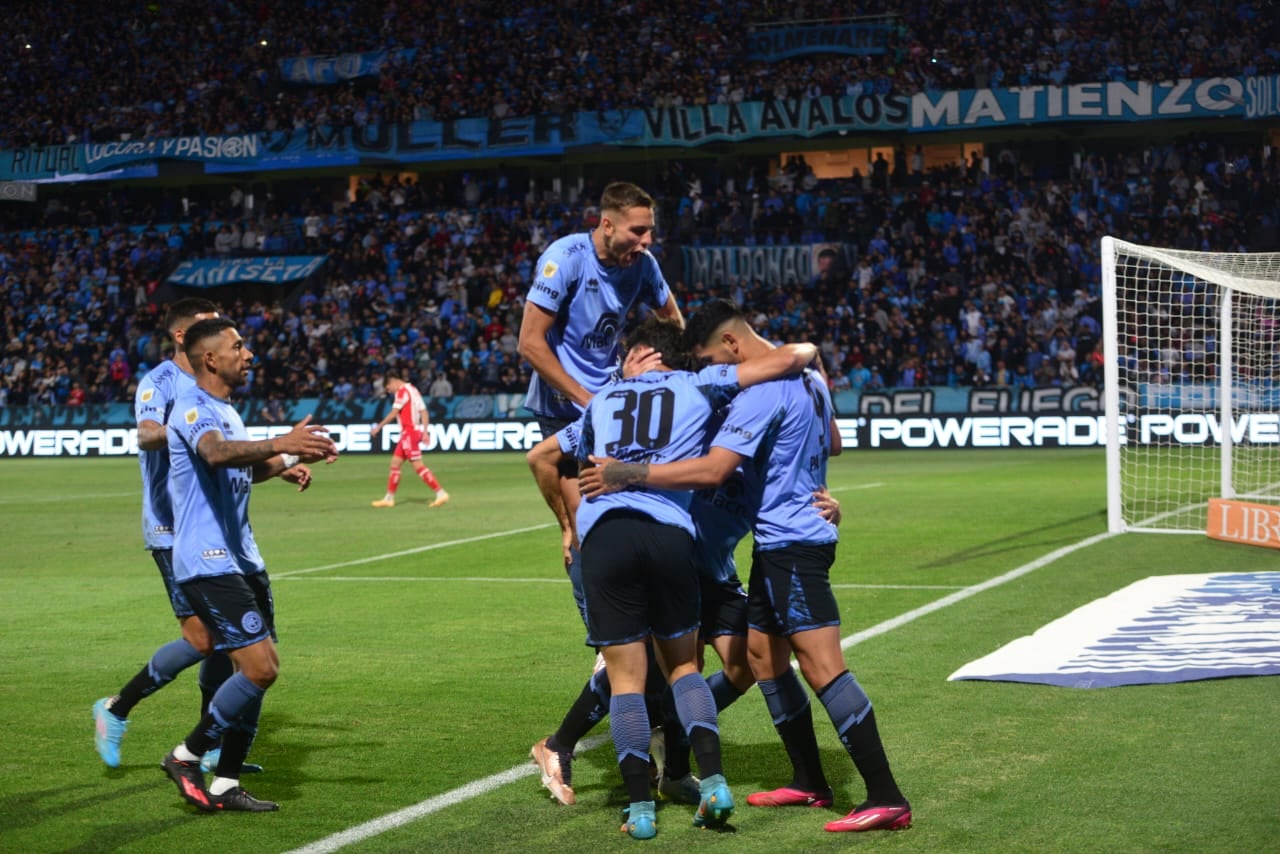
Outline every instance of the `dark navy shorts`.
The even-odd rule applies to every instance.
[[[722,636],[746,636],[748,624],[748,597],[736,576],[729,580],[717,581],[704,577],[700,579],[701,597],[701,632],[703,640],[708,641],[712,638]]]
[[[222,652],[243,648],[268,638],[275,639],[274,608],[269,579],[266,572],[249,575],[232,574],[197,578],[183,583],[181,587],[194,610],[209,630],[215,650]]]
[[[612,510],[593,526],[582,548],[583,579],[590,638],[596,646],[619,645],[643,640],[651,634],[660,640],[679,637],[698,629],[700,613],[699,579],[692,558],[693,536],[679,527],[658,523],[646,514]]]
[[[180,620],[196,615],[181,588],[174,579],[172,549],[152,549],[151,554],[160,574],[168,595],[174,615]]]
[[[839,610],[829,581],[829,571],[835,559],[836,543],[817,545],[793,545],[764,551],[754,550],[748,590],[748,615],[751,628],[771,635],[785,637],[799,632],[840,624]]]

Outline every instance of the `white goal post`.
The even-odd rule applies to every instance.
[[[1280,266],[1280,253],[1199,252],[1138,245],[1107,236],[1101,240],[1108,528],[1111,532],[1136,531],[1205,534],[1208,500],[1215,497],[1263,503],[1280,503]]]

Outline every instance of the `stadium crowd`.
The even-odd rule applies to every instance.
[[[0,125],[0,148],[353,125],[421,119],[494,117],[877,92],[910,94],[923,90],[1274,73],[1280,66],[1280,21],[1261,0],[1214,6],[1155,0],[1067,0],[1037,5],[1004,0],[991,4],[922,0],[905,4],[810,2],[786,4],[787,21],[880,17],[890,28],[887,53],[868,56],[801,56],[770,63],[751,58],[750,33],[784,18],[780,4],[729,0],[697,0],[672,6],[637,0],[606,8],[588,2],[511,2],[507,0],[395,0],[370,6],[350,0],[283,0],[242,5],[228,0],[118,3],[112,14],[127,23],[103,36],[100,4],[71,0],[57,6],[23,0],[12,7]],[[391,56],[378,73],[341,84],[302,85],[282,78],[280,60],[382,50]]]
[[[890,50],[882,56],[806,56],[766,64],[748,55],[750,28],[782,20],[777,4],[697,0],[671,9],[636,0],[603,14],[592,4],[400,0],[371,10],[350,0],[130,3],[116,13],[128,23],[101,39],[96,6],[74,0],[57,8],[21,1],[0,105],[0,147],[353,124],[891,91],[1274,72],[1280,65],[1280,21],[1257,0],[1212,9],[1157,0],[1066,0],[1036,7],[1006,1],[995,8],[934,0],[889,8],[875,3],[804,2],[787,6],[787,21],[890,15]],[[725,295],[748,307],[774,338],[819,340],[836,388],[1098,383],[1097,239],[1107,232],[1142,242],[1198,249],[1275,249],[1279,168],[1269,149],[1190,138],[1123,154],[1097,152],[1050,170],[1021,168],[1016,145],[994,158],[925,172],[908,149],[847,180],[818,181],[798,156],[783,164],[743,157],[732,174],[672,161],[651,190],[660,200],[659,227],[667,244],[843,243],[847,252],[814,280],[772,289],[755,282],[672,282],[687,312],[708,296]],[[129,400],[139,375],[164,357],[158,299],[166,271],[185,258],[290,251],[329,255],[327,280],[293,302],[256,291],[224,307],[242,322],[259,362],[246,392],[263,399],[366,396],[387,364],[404,368],[431,395],[522,390],[529,373],[515,351],[523,296],[539,251],[557,236],[595,224],[594,186],[576,200],[546,201],[512,188],[502,173],[477,171],[415,182],[392,178],[368,180],[350,206],[329,211],[318,198],[287,206],[232,187],[225,201],[203,209],[175,195],[112,190],[74,209],[52,210],[41,227],[0,230],[5,345],[0,357],[0,404],[71,404]],[[339,85],[292,85],[280,77],[279,59],[386,49],[392,57],[378,76]]]
[[[1280,162],[1262,148],[1230,150],[1207,139],[1192,139],[1136,155],[1086,156],[1064,176],[1027,176],[1010,161],[874,176],[817,182],[797,156],[769,180],[745,162],[740,175],[699,175],[675,168],[653,190],[660,200],[664,240],[683,243],[762,244],[829,242],[848,246],[847,254],[808,281],[778,287],[742,280],[711,288],[698,281],[671,282],[686,313],[710,296],[727,296],[751,310],[756,325],[776,339],[819,341],[834,389],[933,385],[1034,386],[1100,383],[1098,238],[1109,233],[1139,242],[1206,250],[1276,250],[1280,212]],[[271,214],[272,230],[292,233],[301,250],[330,255],[328,280],[285,305],[284,296],[234,299],[223,308],[240,322],[258,361],[246,393],[263,400],[306,397],[365,398],[388,365],[402,368],[430,396],[523,391],[529,371],[516,352],[523,297],[539,252],[555,237],[594,225],[595,206],[514,198],[494,176],[475,176],[467,185],[481,188],[474,206],[456,204],[465,188],[390,180],[365,184],[356,202],[330,215]],[[165,356],[162,312],[154,299],[162,274],[183,257],[264,251],[269,240],[244,216],[238,219],[184,221],[168,225],[84,224],[0,233],[0,280],[4,285],[5,348],[0,357],[0,398],[10,405],[130,401],[138,376]]]

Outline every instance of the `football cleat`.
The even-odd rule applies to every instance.
[[[217,766],[220,759],[221,748],[213,748],[205,753],[201,759],[200,766],[202,771],[206,773],[216,773]],[[241,773],[261,773],[263,769],[261,765],[251,763],[246,761],[242,764]]]
[[[174,782],[182,798],[202,810],[214,810],[213,797],[207,790],[199,762],[193,761],[189,762],[177,759],[172,751],[162,759],[162,767]]]
[[[447,491],[441,490],[437,495],[435,499],[429,506],[432,508],[440,507],[450,500],[450,496]]]
[[[128,726],[128,720],[119,718],[109,711],[106,704],[109,698],[103,698],[94,703],[92,710],[95,725],[95,748],[105,764],[112,769],[120,766],[120,744]]]
[[[371,506],[377,508],[392,508],[396,505],[394,499],[384,498],[371,502]]]
[[[624,820],[619,830],[628,834],[631,838],[641,840],[654,838],[657,834],[655,808],[655,803],[652,801],[632,802],[623,812]]]
[[[222,811],[233,811],[260,812],[275,811],[279,809],[278,803],[255,798],[241,787],[237,786],[219,795],[209,795],[214,809]]]
[[[678,779],[669,778],[665,774],[659,778],[657,788],[662,797],[672,802],[691,805],[698,805],[701,800],[700,780],[694,775],[689,773]]]
[[[724,825],[734,810],[734,800],[723,774],[717,774],[700,781],[701,800],[693,820],[694,827],[719,827]]]
[[[531,747],[529,756],[540,771],[542,785],[548,789],[555,800],[564,805],[575,805],[576,797],[570,784],[572,753],[554,751],[547,746],[548,739],[544,738]]]
[[[752,806],[769,807],[797,806],[824,807],[830,806],[833,802],[833,793],[830,789],[814,792],[806,791],[788,787],[783,787],[772,791],[753,793],[747,796],[747,803]]]
[[[909,804],[871,806],[865,803],[856,807],[843,819],[830,822],[825,825],[825,830],[831,832],[857,832],[873,830],[901,830],[909,828],[912,822],[912,814]]]

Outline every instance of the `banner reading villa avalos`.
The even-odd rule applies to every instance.
[[[565,155],[583,147],[614,146],[661,147],[697,146],[712,142],[743,142],[771,138],[819,137],[837,133],[922,133],[1046,124],[1162,121],[1221,117],[1260,119],[1280,116],[1280,75],[1176,80],[1160,83],[1111,81],[1062,86],[1037,86],[896,94],[865,93],[816,98],[496,118],[474,118],[348,127],[321,126],[272,132],[60,145],[0,151],[0,181],[92,180],[114,171],[169,161],[199,162],[208,174],[341,167],[357,168],[479,158]]]

